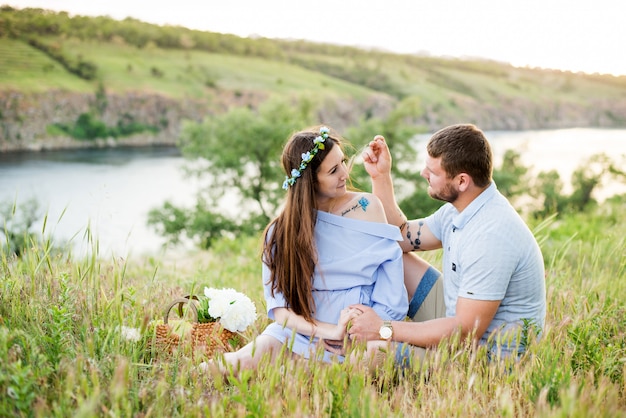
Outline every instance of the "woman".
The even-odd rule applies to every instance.
[[[383,318],[389,320],[403,320],[407,314],[408,300],[403,280],[402,252],[397,242],[401,237],[399,228],[388,224],[380,201],[372,194],[347,190],[349,175],[340,137],[325,127],[316,127],[293,134],[285,146],[282,155],[282,164],[287,175],[282,187],[286,190],[286,201],[283,210],[267,227],[264,233],[263,264],[264,295],[267,302],[268,318],[275,320],[255,340],[236,352],[224,354],[224,361],[230,365],[246,368],[254,368],[263,355],[269,352],[275,355],[285,344],[293,354],[306,358],[317,357],[329,362],[334,357],[343,362],[343,356],[334,354],[324,349],[324,341],[344,339],[347,322],[361,311],[347,308],[352,304],[363,304],[371,307]]]

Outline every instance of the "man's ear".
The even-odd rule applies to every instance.
[[[467,190],[473,182],[473,180],[469,174],[465,173],[460,173],[457,177],[457,182],[459,191],[463,192]]]

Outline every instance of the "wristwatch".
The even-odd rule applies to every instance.
[[[386,340],[391,340],[393,333],[393,329],[391,323],[391,321],[387,320],[388,321],[383,321],[383,324],[379,330],[379,334],[381,339]]]

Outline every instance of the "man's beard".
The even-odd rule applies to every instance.
[[[440,192],[436,193],[433,190],[431,185],[428,190],[429,195],[434,199],[446,202],[452,203],[457,200],[459,193],[458,191],[454,189],[450,183],[446,183],[444,187]]]

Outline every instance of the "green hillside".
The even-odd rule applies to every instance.
[[[241,38],[234,36],[145,23],[132,19],[119,21],[106,17],[75,16],[38,9],[14,9],[4,5],[0,10],[0,104],[4,110],[1,115],[0,150],[20,148],[35,141],[47,141],[53,121],[72,124],[80,114],[94,110],[95,103],[106,98],[107,107],[97,108],[105,122],[114,124],[123,116],[152,126],[158,120],[171,128],[167,135],[175,134],[183,119],[200,119],[209,113],[224,111],[234,106],[256,106],[271,97],[307,98],[320,107],[320,115],[340,126],[347,126],[367,117],[383,117],[398,106],[410,106],[413,111],[412,123],[426,130],[461,121],[477,123],[485,129],[525,129],[585,126],[626,127],[626,77],[522,68],[492,61],[447,59],[426,56],[404,55],[310,42]],[[37,119],[27,126],[22,123],[25,108],[37,108]],[[160,116],[154,113],[165,108],[176,110]],[[59,100],[68,105],[59,109]],[[140,111],[141,103],[151,104]]]
[[[92,84],[70,74],[58,63],[40,51],[19,40],[0,38],[0,85],[3,90],[16,90],[24,93],[39,92],[44,92],[51,89],[62,89],[80,92],[94,91]]]
[[[44,42],[50,45],[56,45],[73,57],[80,57],[94,63],[98,69],[98,79],[88,83],[63,69],[56,61],[21,40],[0,38],[0,87],[4,90],[15,88],[27,93],[59,88],[75,91],[94,90],[96,82],[101,82],[112,92],[142,91],[155,92],[176,98],[191,97],[203,97],[214,89],[263,91],[269,94],[315,93],[363,97],[375,91],[399,98],[416,96],[427,102],[444,102],[448,100],[476,100],[494,104],[504,98],[521,98],[533,101],[547,100],[578,103],[584,103],[596,98],[623,98],[626,91],[626,77],[579,74],[558,71],[518,68],[491,61],[468,61],[399,55],[362,51],[356,56],[323,55],[304,52],[292,51],[289,59],[279,60],[250,56],[220,54],[196,50],[166,49],[155,47],[140,48],[122,43],[116,43],[47,37]],[[357,72],[363,73],[375,81],[367,80]],[[354,73],[353,80],[343,80]],[[341,74],[337,74],[336,68],[341,68]]]
[[[110,93],[120,93],[141,91],[161,94],[174,98],[201,98],[211,94],[212,90],[218,89],[248,91],[260,91],[270,94],[290,94],[295,91],[363,97],[369,93],[366,88],[283,62],[272,61],[259,58],[207,53],[202,51],[166,50],[155,48],[140,49],[132,46],[107,43],[49,39],[45,42],[62,44],[72,55],[81,56],[97,65],[99,74],[98,81],[87,81],[67,71],[53,59],[22,41],[0,38],[0,75],[2,79],[0,85],[3,90],[14,89],[24,93],[35,93],[53,89],[61,89],[79,92],[94,91],[97,83],[102,83]]]

